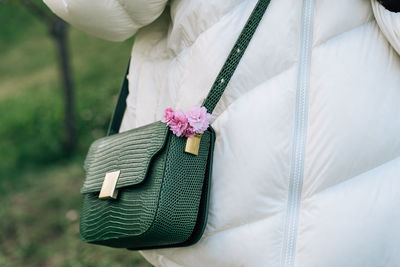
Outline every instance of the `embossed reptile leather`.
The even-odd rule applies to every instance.
[[[80,224],[80,233],[83,240],[90,243],[122,248],[136,249],[149,249],[192,245],[199,240],[206,226],[215,135],[214,129],[210,125],[202,136],[198,156],[184,152],[186,138],[174,135],[165,124],[159,121],[118,134],[125,107],[125,101],[128,94],[128,82],[125,78],[109,130],[108,136],[99,139],[92,143],[84,164],[86,177],[81,190],[83,201]],[[203,105],[211,113],[220,98],[236,68],[270,1],[259,0],[208,95]],[[119,192],[117,199],[98,199],[99,194],[106,172],[121,171],[116,187]]]
[[[86,172],[86,176],[91,178],[86,179],[81,190],[81,193],[99,192],[101,188],[106,173],[119,170],[124,170],[120,175],[116,187],[118,189],[123,187],[135,185],[143,182],[148,171],[151,159],[164,146],[168,132],[168,128],[165,123],[158,121],[153,123],[121,133],[121,134],[104,137],[97,140],[92,144],[85,160],[84,168]]]
[[[101,139],[95,142],[91,148],[85,164],[87,178],[82,189],[84,196],[81,223],[81,234],[83,239],[88,242],[116,247],[122,247],[141,248],[155,245],[160,246],[181,243],[189,239],[196,225],[199,206],[209,158],[211,142],[215,140],[212,129],[203,133],[198,156],[184,153],[185,139],[176,136],[167,130],[164,123],[158,121],[143,127],[133,129],[120,138],[119,134]],[[117,186],[120,190],[117,200],[103,200],[97,199],[101,184],[97,185],[100,175],[117,169],[121,170],[121,178],[126,177],[121,184],[119,179]],[[109,154],[114,158],[110,163],[101,168],[101,161],[96,160],[97,155],[103,156]],[[129,146],[140,147],[141,153],[134,149],[132,153],[127,153]],[[147,167],[143,167],[144,158],[150,158]],[[131,162],[130,166],[125,166],[126,162]],[[119,158],[124,158],[121,165]],[[153,142],[155,134],[157,141]],[[124,143],[118,142],[122,139]]]

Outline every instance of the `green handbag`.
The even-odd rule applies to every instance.
[[[84,165],[86,177],[81,190],[83,201],[80,222],[80,235],[85,242],[107,246],[139,250],[172,247],[187,246],[195,243],[201,238],[207,222],[207,218],[215,136],[215,132],[211,126],[199,136],[191,138],[179,137],[173,133],[165,123],[158,121],[124,132],[118,133],[126,106],[126,98],[128,94],[128,81],[125,77],[114,114],[110,124],[108,135],[93,142],[90,147]],[[270,0],[259,0],[215,81],[207,97],[202,104],[210,114],[213,111],[224,91],[269,4]]]

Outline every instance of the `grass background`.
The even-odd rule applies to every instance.
[[[47,28],[21,7],[10,5],[0,4],[0,266],[151,266],[136,252],[85,244],[79,237],[79,215],[81,200],[79,191],[84,177],[82,163],[90,143],[95,139],[104,135],[112,112],[130,53],[133,40],[117,43],[100,40],[70,28],[69,37],[73,76],[76,92],[78,148],[75,155],[68,159],[63,158],[60,141],[63,135],[63,100],[59,77],[55,46],[48,35]]]

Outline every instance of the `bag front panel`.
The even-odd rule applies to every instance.
[[[147,177],[144,182],[139,185],[123,188],[119,190],[118,198],[116,200],[110,199],[98,199],[98,192],[83,194],[83,201],[80,232],[83,239],[88,242],[97,242],[101,241],[107,243],[107,240],[141,235],[150,227],[155,217],[163,176],[163,171],[165,167],[167,153],[161,153],[156,156],[152,162],[152,166]],[[120,245],[124,248],[124,243]]]

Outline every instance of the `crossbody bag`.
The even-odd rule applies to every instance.
[[[128,94],[128,81],[125,75],[122,87],[110,125],[107,136],[96,140],[91,144],[84,163],[85,178],[81,191],[83,198],[80,222],[80,234],[82,239],[88,243],[137,250],[186,246],[194,244],[201,238],[207,222],[215,133],[211,125],[201,132],[189,137],[180,136],[171,131],[172,125],[161,120],[120,133],[119,130],[126,107],[126,98]],[[225,90],[271,0],[259,0],[246,23],[201,107],[203,107],[211,114]]]

